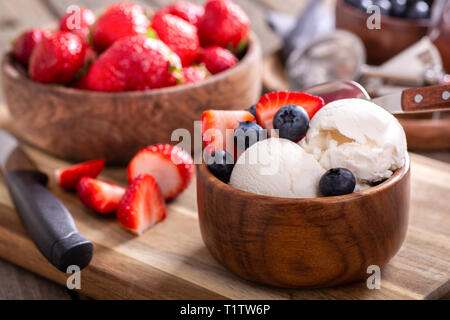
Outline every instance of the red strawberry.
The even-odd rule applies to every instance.
[[[134,179],[121,201],[117,211],[117,217],[122,226],[138,234],[142,234],[146,230],[166,218],[166,209],[164,199],[162,196],[160,189],[154,177],[148,174],[142,174]]]
[[[197,66],[187,66],[189,67],[184,67],[181,72],[182,72],[182,82],[183,84],[192,83],[198,82],[204,80],[208,77],[208,72],[205,67]]]
[[[116,211],[120,202],[126,191],[123,187],[89,177],[83,177],[79,182],[77,188],[78,197],[87,208],[95,212],[102,214],[108,214]]]
[[[77,10],[69,12],[62,17],[60,21],[60,30],[63,31],[71,32],[78,35],[83,41],[86,41],[88,37],[90,32],[90,28],[94,23],[96,18],[94,13],[90,10],[86,8],[80,8],[79,11]]]
[[[136,4],[124,2],[120,2],[110,5],[107,9],[97,20],[92,29],[92,38],[95,48],[100,51],[104,51],[116,41],[121,38],[141,34],[146,34],[149,25],[149,21],[142,7]]]
[[[255,121],[254,117],[250,112],[242,110],[236,111],[208,110],[202,114],[202,134],[204,146],[209,148],[209,153],[211,153],[215,150],[227,150],[230,154],[234,154],[234,147],[232,150],[228,144],[233,143],[233,131],[239,126],[239,122],[250,121]]]
[[[100,159],[79,164],[63,169],[59,169],[55,171],[55,175],[56,181],[60,187],[70,190],[76,190],[79,180],[84,177],[89,177],[96,178],[100,173],[103,169],[106,161],[104,159]]]
[[[89,90],[87,82],[87,74],[85,74],[81,76],[81,78],[77,81],[76,81],[72,87],[76,89],[85,90]]]
[[[87,75],[87,84],[89,89],[99,91],[114,92],[136,90],[143,90],[164,87],[168,85],[171,78],[173,69],[181,69],[181,64],[177,55],[172,52],[164,43],[159,40],[149,38],[143,35],[125,37],[116,42],[95,61],[90,68]]]
[[[158,11],[156,14],[169,13],[179,17],[183,19],[193,25],[197,27],[199,20],[204,16],[204,8],[201,6],[194,3],[189,2],[185,1],[179,1]]]
[[[211,74],[216,74],[221,72],[232,67],[238,63],[238,59],[228,50],[217,46],[205,48],[202,52],[200,56],[200,62],[203,63]]]
[[[197,28],[184,20],[171,14],[157,14],[152,21],[152,27],[155,31],[160,39],[180,57],[183,66],[191,64],[198,56],[200,49],[199,41],[197,33]]]
[[[305,109],[308,114],[310,119],[325,105],[324,101],[322,98],[304,93],[281,91],[269,93],[262,97],[261,98],[256,106],[256,111],[258,123],[264,128],[270,131],[273,127],[273,119],[277,111],[283,106],[291,104],[297,105]]]
[[[32,53],[38,43],[40,43],[42,39],[50,37],[51,33],[50,31],[42,29],[32,29],[27,31],[26,31],[19,36],[13,43],[13,47],[12,51],[13,57],[17,60],[24,66],[27,67]]]
[[[30,59],[29,73],[31,78],[38,82],[44,83],[67,84],[72,81],[84,64],[86,48],[86,46],[78,36],[72,33],[66,32],[58,32],[48,38],[44,38],[36,47]]]
[[[182,75],[179,69],[174,72],[172,72],[166,85],[166,87],[169,87],[178,85],[183,83]]]
[[[233,2],[228,0],[209,0],[205,6],[205,13],[198,25],[199,31],[199,35],[202,46],[209,46],[216,45],[233,50],[238,50],[244,46],[248,41],[248,37],[250,29],[250,22],[248,17],[244,11],[239,6]]]
[[[173,199],[186,189],[192,178],[194,171],[194,166],[192,157],[185,151],[179,147],[168,145],[155,145],[142,149],[131,161],[127,169],[129,183],[139,175],[144,173],[151,174],[157,181],[163,195],[166,200]]]

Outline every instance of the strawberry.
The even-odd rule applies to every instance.
[[[173,199],[186,189],[192,178],[194,171],[194,166],[192,157],[185,151],[179,147],[168,145],[155,145],[142,149],[131,161],[127,169],[129,183],[139,175],[145,173],[151,174],[157,181],[163,195],[166,200]]]
[[[238,63],[238,59],[228,50],[217,46],[214,46],[203,49],[200,58],[200,62],[203,63],[211,74],[216,74],[221,72],[232,67]]]
[[[28,66],[31,55],[38,43],[40,43],[42,39],[50,37],[51,33],[50,31],[42,29],[32,29],[22,33],[13,43],[12,53],[14,58],[19,62],[25,67]]]
[[[117,40],[124,37],[147,33],[147,29],[149,26],[149,21],[142,7],[136,4],[124,2],[119,2],[109,6],[101,16],[97,20],[92,29],[92,40],[95,48],[99,51],[103,51],[113,44]]]
[[[116,211],[120,202],[126,191],[123,187],[89,177],[84,177],[78,182],[77,189],[78,196],[81,201],[88,209],[101,214],[108,214]]]
[[[86,8],[80,8],[80,10],[69,12],[62,17],[60,21],[60,30],[63,31],[71,32],[79,36],[82,40],[86,42],[90,32],[90,28],[94,23],[96,18],[94,13],[90,10]]]
[[[250,22],[248,17],[244,11],[236,4],[229,0],[209,0],[205,6],[205,12],[198,25],[199,31],[199,35],[202,46],[210,46],[217,45],[235,51],[239,51],[245,46],[248,41],[248,37],[250,29]]]
[[[208,148],[210,153],[216,150],[227,150],[230,154],[234,154],[234,147],[231,151],[229,143],[233,143],[233,131],[238,127],[240,122],[249,121],[255,121],[254,117],[250,112],[242,110],[235,111],[207,110],[202,114],[202,134],[204,146]]]
[[[82,177],[89,177],[96,178],[104,168],[106,162],[103,158],[99,160],[95,160],[79,164],[63,169],[59,169],[55,171],[55,176],[57,184],[63,188],[70,190],[76,190],[78,183]]]
[[[37,45],[30,59],[29,72],[31,78],[35,81],[43,83],[66,84],[70,83],[75,77],[84,64],[86,48],[86,46],[78,36],[72,33],[66,32],[58,32],[47,38],[43,38],[41,42]]]
[[[310,119],[325,105],[324,101],[322,98],[304,93],[282,91],[277,92],[272,92],[265,95],[261,98],[256,106],[256,111],[258,123],[264,128],[270,131],[273,127],[273,119],[277,111],[283,106],[291,104],[297,105],[305,109],[308,114]]]
[[[74,83],[72,87],[76,89],[85,90],[89,90],[87,82],[87,74],[85,74],[81,76],[79,80]]]
[[[182,82],[183,84],[192,83],[198,82],[204,80],[208,77],[208,72],[205,67],[197,66],[187,66],[189,67],[184,67],[181,72],[182,72]]]
[[[121,201],[117,210],[117,217],[122,226],[138,234],[142,234],[143,232],[166,218],[166,209],[164,200],[159,187],[154,177],[148,174],[141,174],[135,178],[126,192]]]
[[[185,1],[179,1],[162,9],[157,12],[156,14],[170,13],[171,14],[179,17],[183,19],[193,25],[197,27],[199,20],[204,16],[204,8],[197,4]]]
[[[184,20],[171,14],[156,14],[151,23],[152,28],[156,33],[160,39],[180,57],[183,66],[191,64],[197,57],[200,50],[200,46],[197,32],[197,28]]]
[[[87,75],[87,85],[89,89],[98,91],[113,92],[137,90],[143,90],[164,87],[168,85],[174,69],[181,69],[181,64],[177,55],[172,52],[164,43],[159,40],[149,38],[143,35],[126,37],[117,41],[92,64]]]

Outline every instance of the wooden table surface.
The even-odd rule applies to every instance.
[[[114,0],[0,0],[0,54],[9,49],[11,40],[22,30],[33,27],[49,25],[57,20],[60,15],[64,13],[68,5],[76,4],[85,6],[97,12],[109,3],[117,2]],[[77,299],[84,298],[58,285],[13,265],[8,262],[0,260],[0,299]],[[280,48],[281,41],[269,28],[265,22],[265,12],[272,9],[291,14],[297,14],[307,1],[288,0],[283,1],[271,0],[233,0],[241,5],[250,17],[253,29],[260,38],[265,55]],[[136,2],[154,7],[158,7],[167,3],[174,2],[171,0],[136,0]],[[450,153],[444,152],[426,154],[438,159],[450,161]],[[0,91],[0,106],[4,99]],[[203,3],[203,0],[193,0],[193,2]],[[0,116],[5,110],[0,109]]]

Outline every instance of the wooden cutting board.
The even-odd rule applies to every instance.
[[[450,291],[450,206],[448,196],[450,192],[450,165],[411,153],[412,165],[412,197],[410,223],[407,238],[401,250],[382,271],[381,290],[369,290],[364,282],[336,288],[307,290],[289,290],[273,288],[255,284],[242,280],[227,271],[212,258],[203,244],[200,234],[197,217],[195,181],[176,201],[168,205],[168,218],[140,237],[136,237],[121,227],[114,216],[106,217],[90,212],[84,208],[75,195],[62,190],[51,181],[49,187],[66,205],[71,212],[81,233],[94,242],[95,254],[90,266],[83,270],[81,276],[81,292],[95,299],[436,299],[447,295]],[[65,285],[68,275],[59,272],[43,258],[27,235],[10,200],[3,178],[0,175],[0,257],[61,284]],[[70,164],[29,147],[24,148],[46,174],[51,175],[54,169]],[[101,178],[124,185],[127,183],[125,169],[106,169]],[[3,127],[8,127],[0,106],[0,125],[3,118]]]

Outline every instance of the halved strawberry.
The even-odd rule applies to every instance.
[[[308,114],[310,119],[325,105],[324,101],[322,98],[304,93],[281,91],[276,92],[272,92],[265,95],[261,98],[256,106],[257,121],[262,127],[270,132],[273,127],[273,120],[276,113],[283,106],[291,104],[297,105],[305,109]]]
[[[192,178],[194,171],[194,165],[192,157],[185,151],[179,147],[168,145],[155,145],[143,149],[130,161],[128,168],[128,179],[130,184],[137,176],[144,173],[151,174],[156,180],[165,199],[169,200],[174,198],[187,188]]]
[[[154,177],[148,174],[141,174],[132,183],[126,192],[119,205],[117,212],[117,217],[121,225],[133,232],[140,234],[162,220],[166,219],[166,209],[164,200],[159,187]]]
[[[126,189],[120,186],[116,185],[89,177],[83,177],[79,182],[77,188],[78,197],[87,208],[98,213],[105,214],[112,213],[116,211],[120,202],[126,191]]]
[[[206,110],[202,116],[202,130],[203,144],[209,151],[207,152],[211,153],[215,150],[226,150],[232,154],[234,154],[234,150],[230,148],[233,142],[233,131],[239,126],[239,122],[250,121],[255,121],[254,117],[250,112],[243,110],[232,111],[216,110]]]
[[[67,168],[55,170],[55,176],[57,184],[63,188],[70,190],[76,190],[79,180],[85,176],[95,178],[100,174],[104,167],[106,162],[105,159],[99,159],[75,165]]]

